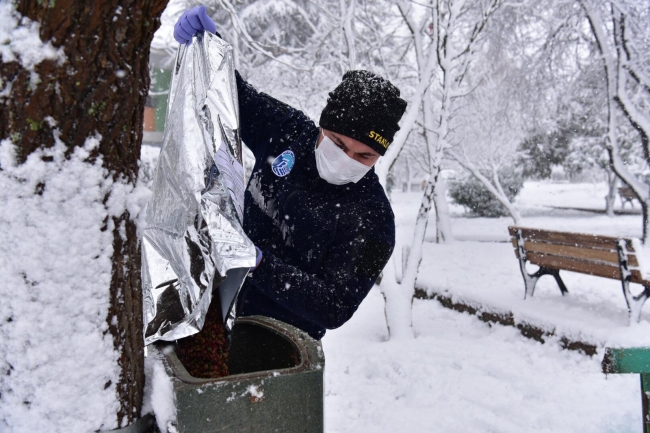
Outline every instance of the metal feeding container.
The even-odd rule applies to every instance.
[[[302,331],[288,324],[262,316],[237,318],[233,331],[229,360],[230,376],[214,379],[204,379],[191,376],[180,361],[171,345],[165,347],[163,362],[173,382],[177,411],[177,428],[180,433],[243,432],[322,433],[324,428],[323,411],[323,386],[324,356],[321,344]]]

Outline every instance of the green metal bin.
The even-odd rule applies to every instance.
[[[321,344],[297,328],[276,320],[260,316],[254,316],[237,319],[233,332],[229,362],[230,376],[217,379],[204,379],[191,377],[174,352],[172,344],[163,349],[165,367],[173,382],[177,411],[177,428],[180,433],[243,432],[322,433],[324,429],[323,406],[323,388],[324,356]]]

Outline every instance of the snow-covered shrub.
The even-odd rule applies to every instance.
[[[509,215],[507,210],[487,188],[475,177],[469,174],[467,174],[462,177],[449,183],[449,193],[454,203],[465,207],[472,215],[492,218]],[[522,189],[524,180],[522,175],[517,171],[509,169],[508,170],[502,169],[499,173],[499,180],[504,191],[511,203],[517,195]],[[491,179],[492,177],[488,172],[484,173],[486,178]]]

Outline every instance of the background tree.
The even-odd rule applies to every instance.
[[[386,300],[386,316],[391,337],[404,338],[412,337],[411,306],[416,281],[422,259],[422,248],[432,207],[436,204],[436,187],[440,174],[444,154],[450,147],[459,101],[472,92],[476,84],[468,79],[470,70],[474,68],[492,17],[502,6],[501,0],[468,2],[461,0],[440,0],[429,3],[416,3],[398,2],[398,6],[413,42],[418,75],[418,84],[401,123],[401,129],[386,154],[378,165],[377,172],[380,176],[386,168],[391,166],[403,148],[406,138],[413,127],[421,109],[427,147],[429,176],[417,215],[415,227],[401,283],[396,282],[393,262],[387,265],[388,272],[382,280],[381,288]],[[445,239],[451,238],[451,233],[444,233]],[[394,253],[391,261],[396,262]]]
[[[319,3],[305,0],[254,1],[209,0],[207,4],[222,36],[234,46],[236,66],[243,77],[263,91],[303,111],[317,120],[326,102],[327,93],[340,83],[341,76],[349,69],[365,69],[374,71],[393,78],[394,68],[383,56],[390,51],[391,41],[389,37],[395,12],[391,3],[360,0],[327,0]],[[199,3],[191,0],[190,4]]]
[[[622,181],[626,183],[638,197],[643,209],[643,239],[646,244],[650,238],[650,185],[628,168],[621,149],[621,141],[619,137],[619,125],[623,122],[628,122],[634,129],[638,138],[634,140],[646,159],[646,165],[650,165],[650,51],[647,44],[650,39],[650,30],[647,25],[650,14],[650,6],[646,2],[624,1],[615,1],[597,2],[589,0],[579,0],[600,55],[600,62],[606,85],[605,99],[607,106],[607,133],[605,143],[612,169]]]
[[[457,127],[454,146],[447,149],[447,155],[462,167],[481,184],[483,188],[475,189],[491,195],[500,205],[483,207],[483,213],[501,213],[505,210],[517,225],[521,224],[521,215],[513,200],[523,185],[522,174],[515,163],[518,158],[517,146],[526,129],[521,114],[521,102],[516,91],[519,71],[509,65],[507,60],[502,59],[500,63],[493,63],[488,76],[484,78],[474,91],[466,97],[466,102],[458,113],[462,120]],[[456,202],[463,201],[467,202],[468,197],[457,189],[461,185],[457,183],[453,196]],[[488,49],[485,53],[492,58],[507,57]],[[475,183],[465,181],[465,185],[470,187]],[[478,212],[480,207],[474,206],[474,211]],[[487,208],[494,208],[494,212],[488,212]]]
[[[528,178],[540,179],[550,179],[554,166],[563,166],[570,151],[569,147],[573,137],[570,130],[566,129],[560,129],[538,134],[532,137],[527,138],[519,145],[517,150],[520,152],[520,159],[523,169],[523,175]]]
[[[96,2],[16,0],[0,2],[1,42],[0,87],[0,203],[0,271],[4,281],[0,288],[0,430],[41,431],[99,431],[125,426],[140,416],[144,380],[140,259],[136,220],[140,205],[136,183],[142,135],[144,106],[149,84],[149,46],[167,0],[105,0]]]
[[[604,172],[609,191],[605,198],[607,213],[613,215],[614,203],[617,193],[617,177],[611,169],[605,150],[605,142],[607,119],[606,103],[602,96],[606,91],[606,83],[599,65],[599,53],[597,47],[580,9],[575,3],[563,3],[544,19],[538,20],[545,30],[544,36],[533,43],[534,52],[527,63],[534,66],[528,69],[527,76],[531,77],[528,87],[535,89],[526,100],[530,102],[526,110],[536,115],[529,117],[527,135],[518,148],[521,155],[519,163],[524,169],[524,176],[536,179],[549,179],[554,168],[560,166],[571,179],[590,173]]]
[[[422,182],[425,181],[428,175],[427,171],[428,169],[426,149],[421,140],[412,139],[408,142],[393,168],[392,173],[396,176],[397,189],[406,192],[415,192],[422,190]],[[419,134],[412,134],[413,137]]]

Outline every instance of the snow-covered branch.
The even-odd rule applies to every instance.
[[[650,218],[649,214],[650,200],[650,186],[636,177],[629,169],[621,156],[621,151],[618,136],[618,117],[619,109],[640,131],[643,145],[648,146],[648,133],[650,129],[645,129],[649,118],[637,111],[635,106],[628,96],[625,76],[628,72],[622,67],[629,53],[624,46],[624,39],[621,24],[624,19],[621,10],[620,5],[611,3],[604,5],[588,0],[579,0],[593,34],[602,57],[603,69],[607,84],[608,130],[606,144],[612,168],[619,177],[634,190],[636,194],[640,197],[644,215],[644,242],[650,241]],[[650,163],[650,154],[646,148],[645,153],[648,165]],[[604,20],[603,13],[607,14]]]
[[[245,25],[242,21],[233,4],[228,0],[219,0],[224,9],[228,12],[231,18],[234,29],[242,38],[245,44],[250,48],[258,52],[264,56],[270,59],[278,62],[293,69],[303,71],[309,71],[309,69],[296,66],[292,63],[279,58],[269,51],[261,44],[255,40],[249,33]]]

